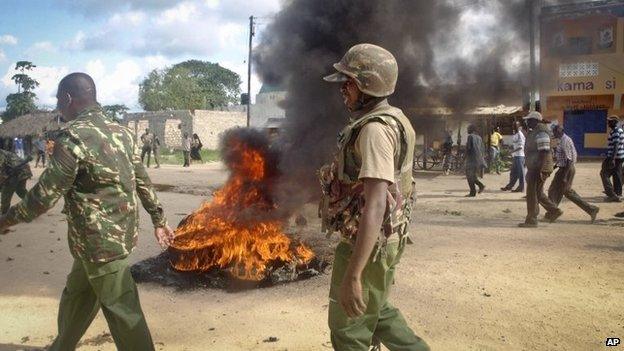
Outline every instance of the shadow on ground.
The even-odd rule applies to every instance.
[[[624,252],[624,245],[620,246],[597,245],[596,245],[586,245],[585,248],[589,249],[604,250],[609,251]],[[2,350],[0,347],[0,351]]]

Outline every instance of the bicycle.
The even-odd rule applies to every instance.
[[[416,171],[417,167],[422,170],[430,170],[435,167],[439,165],[442,161],[442,156],[439,150],[435,150],[430,147],[423,152],[419,154],[415,157],[414,162],[413,170]],[[424,159],[426,154],[426,160]]]

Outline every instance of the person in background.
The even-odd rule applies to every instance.
[[[511,167],[509,183],[504,187],[500,189],[503,191],[524,192],[525,179],[524,174],[525,158],[524,149],[526,138],[524,135],[522,128],[522,124],[519,120],[514,123],[514,129],[515,133],[512,140],[513,150],[512,152],[513,162]],[[517,181],[519,181],[519,185],[516,189],[512,190]]]
[[[160,151],[161,143],[159,138],[158,136],[154,134],[154,137],[152,146],[152,150],[154,158],[155,164],[156,162],[156,167],[154,168],[160,168],[160,161],[159,163]]]
[[[14,153],[23,160],[25,157],[23,141],[23,139],[19,137],[15,137],[13,146],[14,148]]]
[[[150,162],[153,145],[154,138],[154,134],[150,132],[149,128],[145,128],[145,133],[141,135],[140,139],[143,145],[142,144],[141,158],[141,162],[144,163],[144,160],[146,154],[147,156],[147,168],[151,167],[150,166]]]
[[[190,155],[191,159],[194,160],[198,161],[202,161],[200,150],[202,149],[203,145],[200,139],[197,134],[193,133],[192,137]]]
[[[495,170],[496,174],[500,174],[500,148],[502,139],[502,135],[500,133],[500,127],[495,127],[490,137],[490,170]]]
[[[553,162],[551,146],[551,138],[552,132],[546,123],[544,123],[541,113],[533,111],[523,118],[526,122],[529,132],[526,138],[525,148],[525,152],[527,168],[527,193],[526,197],[527,209],[527,215],[523,223],[518,224],[519,227],[530,228],[534,228],[538,226],[537,218],[540,211],[540,204],[547,210],[545,217],[548,221],[553,222],[564,213],[546,195],[543,190],[545,182],[551,174],[553,170]]]
[[[444,174],[448,175],[450,171],[452,159],[452,155],[453,141],[452,136],[450,130],[445,130],[445,136],[444,141],[442,145],[443,161],[442,165]]]
[[[36,157],[35,168],[37,168],[40,161],[41,161],[42,167],[45,168],[46,158],[46,142],[42,135],[39,135],[35,141],[34,140],[34,144],[36,152]]]
[[[588,203],[579,196],[572,187],[575,174],[575,165],[577,158],[577,152],[571,138],[565,134],[562,126],[557,125],[553,129],[554,137],[560,140],[555,150],[555,165],[557,171],[549,188],[548,193],[548,197],[554,204],[559,205],[564,195],[567,198],[587,213],[591,218],[593,224],[599,211],[599,208]]]
[[[602,168],[600,174],[606,196],[605,202],[621,202],[620,197],[622,194],[622,180],[623,182],[622,168],[624,160],[624,130],[618,125],[619,120],[618,116],[613,115],[608,117],[607,123],[611,130],[608,139],[608,143],[606,157],[602,164]]]
[[[190,158],[191,144],[191,140],[189,137],[187,132],[183,133],[182,143],[182,147],[184,162],[183,167],[189,167],[190,165]]]
[[[48,159],[50,158],[53,152],[55,143],[53,139],[49,137],[48,138],[46,142],[46,152]]]
[[[479,181],[479,177],[483,169],[486,165],[484,157],[484,147],[482,139],[476,132],[476,127],[473,125],[469,125],[467,129],[468,133],[468,136],[466,144],[466,176],[470,190],[470,193],[465,197],[474,197],[477,193],[476,187],[479,187],[478,193],[482,193],[485,189],[485,185]]]

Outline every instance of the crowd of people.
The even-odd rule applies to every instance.
[[[522,227],[537,227],[540,205],[547,211],[543,218],[549,222],[555,222],[564,212],[558,206],[564,196],[587,213],[594,223],[600,208],[587,202],[572,187],[576,171],[575,167],[578,155],[573,139],[565,133],[561,125],[544,120],[540,112],[533,111],[523,118],[527,128],[526,133],[520,120],[514,123],[514,134],[511,140],[511,152],[512,160],[508,183],[499,190],[520,193],[526,192],[527,214],[525,221],[518,225]],[[610,128],[605,158],[602,164],[600,175],[604,188],[605,202],[621,202],[624,153],[624,133],[618,116],[608,116],[607,123]],[[469,125],[465,150],[465,173],[470,191],[467,197],[474,197],[485,190],[485,186],[479,179],[483,174],[487,164],[484,154],[485,146],[474,125]],[[490,135],[490,171],[500,175],[500,149],[503,139],[497,126]],[[546,181],[556,169],[556,173],[546,193],[544,189]],[[615,215],[624,217],[624,212]],[[449,143],[446,137],[445,144]],[[518,186],[514,189],[517,182]]]

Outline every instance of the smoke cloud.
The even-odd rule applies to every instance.
[[[324,163],[328,162],[336,147],[336,135],[346,123],[349,116],[341,100],[339,86],[325,82],[320,78],[333,71],[332,67],[352,45],[365,42],[382,46],[394,54],[399,64],[399,79],[395,94],[389,98],[390,103],[404,110],[418,132],[422,133],[426,127],[414,111],[420,107],[449,107],[459,116],[473,107],[510,100],[505,88],[511,82],[517,86],[528,85],[528,10],[524,0],[460,1],[398,0],[293,0],[285,2],[283,8],[266,29],[254,58],[257,71],[265,83],[284,86],[288,92],[284,107],[287,115],[282,142],[283,154],[281,162],[282,178],[280,204],[289,208],[296,208],[319,194],[315,171]]]

